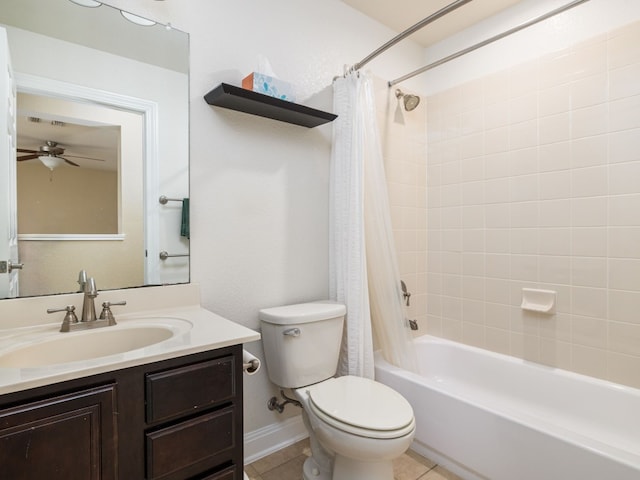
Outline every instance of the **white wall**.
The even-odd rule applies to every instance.
[[[203,306],[254,329],[259,327],[257,314],[260,308],[328,296],[328,173],[331,143],[331,125],[309,129],[208,106],[201,97],[222,82],[239,85],[242,78],[256,68],[258,55],[266,56],[279,76],[297,85],[299,100],[330,111],[332,103],[331,85],[333,76],[342,74],[343,66],[356,63],[395,34],[337,0],[278,0],[271,2],[229,2],[214,0],[151,2],[144,0],[111,0],[111,4],[174,26],[191,34],[191,279],[201,285]],[[266,402],[275,392],[263,371],[245,380],[245,431],[250,432],[282,420],[283,416],[267,411]],[[376,75],[390,80],[415,68],[422,63],[422,50],[409,41],[368,65]],[[262,357],[261,344],[252,344],[248,349]],[[289,406],[287,416],[298,412]]]

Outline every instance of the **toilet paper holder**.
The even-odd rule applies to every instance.
[[[258,370],[260,364],[259,360],[255,359],[253,359],[245,363],[243,363],[243,371],[247,372],[248,373],[253,373]]]
[[[259,359],[247,351],[243,349],[242,353],[243,365],[243,372],[249,375],[255,374],[261,367],[261,363]]]

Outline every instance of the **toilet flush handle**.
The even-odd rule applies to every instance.
[[[287,336],[296,337],[300,336],[301,332],[299,328],[293,328],[283,331],[283,335]]]

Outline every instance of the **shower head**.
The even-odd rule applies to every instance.
[[[420,103],[420,97],[416,95],[408,94],[403,93],[400,89],[396,89],[395,94],[398,99],[402,97],[405,110],[410,111],[414,110]]]

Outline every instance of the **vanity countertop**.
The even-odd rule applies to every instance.
[[[259,340],[261,334],[244,326],[226,319],[201,307],[197,293],[191,300],[197,298],[197,302],[184,305],[164,305],[160,308],[146,310],[139,304],[134,312],[124,313],[126,307],[122,307],[121,313],[114,311],[118,325],[91,330],[65,333],[59,332],[61,318],[56,317],[56,321],[42,324],[0,329],[0,363],[3,355],[17,348],[77,335],[91,335],[118,330],[128,331],[147,324],[153,325],[166,323],[173,331],[173,336],[167,339],[142,348],[136,348],[125,352],[70,362],[18,367],[0,366],[0,395],[92,375],[205,351]],[[127,292],[125,296],[135,295],[136,292]],[[149,290],[145,289],[144,294],[149,295]],[[155,287],[164,289],[172,287]]]

